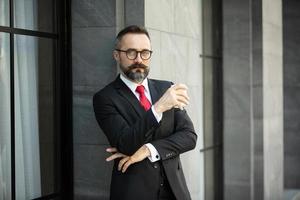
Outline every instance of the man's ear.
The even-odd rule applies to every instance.
[[[113,52],[113,56],[116,61],[119,62],[120,59],[118,51],[114,50]]]

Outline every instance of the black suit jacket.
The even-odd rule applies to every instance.
[[[185,180],[182,169],[179,155],[194,148],[196,144],[197,137],[195,133],[193,125],[185,110],[173,109],[167,111],[163,113],[162,120],[158,123],[151,110],[145,111],[139,103],[138,99],[118,76],[117,79],[95,94],[93,100],[94,111],[98,122],[108,139],[111,146],[116,148],[122,153],[128,155],[134,154],[143,144],[150,143],[156,148],[161,157],[161,165],[164,169],[171,188],[174,194],[178,200],[187,200],[191,199]],[[158,195],[160,174],[156,163],[151,163],[148,158],[142,161],[134,164],[129,167],[125,173],[118,171],[117,168],[119,160],[115,160],[112,174],[110,199],[115,200],[156,200]],[[157,101],[171,85],[171,82],[148,79],[148,83],[153,103]]]

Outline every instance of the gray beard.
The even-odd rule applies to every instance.
[[[147,76],[149,71],[147,70],[146,69],[145,73],[139,72],[141,71],[133,72],[130,70],[129,70],[124,73],[127,77],[128,78],[133,81],[139,83],[141,83]]]
[[[128,67],[128,69],[123,66],[120,66],[122,71],[123,71],[124,75],[129,79],[135,82],[140,83],[148,76],[149,72],[149,67],[148,67],[144,65],[140,65],[136,64],[138,65],[133,65]],[[139,67],[140,67],[144,69],[144,72],[142,72],[139,70],[138,70],[135,72],[132,71],[136,68]]]

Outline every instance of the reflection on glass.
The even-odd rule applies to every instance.
[[[0,0],[0,26],[9,26],[9,1],[7,0]]]
[[[11,142],[10,138],[11,134],[10,135],[11,130],[10,128],[11,124],[10,117],[11,119],[10,110],[10,58],[9,51],[10,53],[9,39],[9,35],[5,33],[0,33],[0,200],[7,200],[11,199]]]
[[[54,126],[54,109],[53,66],[54,62],[53,49],[53,41],[49,39],[41,39],[34,37],[16,35],[15,44],[15,110],[16,150],[16,197],[22,199],[31,199],[40,197],[47,194],[57,192],[55,191],[57,176],[56,178],[57,155]]]
[[[205,200],[212,200],[216,199],[215,196],[215,185],[214,180],[215,182],[214,171],[215,165],[214,161],[215,157],[215,151],[214,149],[210,149],[204,152],[205,168]]]
[[[54,20],[54,4],[55,0],[15,0],[14,3],[14,12],[15,14],[14,19],[15,27],[18,28],[33,30],[48,32],[54,32],[55,30],[53,29],[54,25],[53,26]]]

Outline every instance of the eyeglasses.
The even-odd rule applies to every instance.
[[[115,49],[116,51],[125,52],[128,59],[133,60],[137,58],[138,54],[139,53],[140,53],[140,57],[144,60],[146,60],[150,59],[152,52],[151,50],[146,50],[138,51],[134,49],[123,50],[119,49]]]

